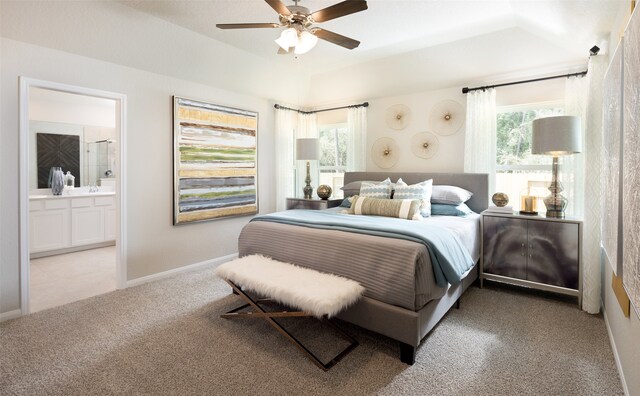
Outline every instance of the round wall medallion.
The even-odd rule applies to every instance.
[[[330,186],[326,185],[320,185],[317,189],[317,193],[318,197],[324,200],[326,200],[330,197],[332,193],[332,189]]]
[[[429,119],[430,127],[438,134],[444,136],[455,134],[460,129],[464,122],[465,115],[462,105],[455,101],[451,100],[445,100],[436,104],[432,110]]]
[[[509,201],[509,196],[505,193],[499,192],[492,195],[492,202],[498,207],[503,207],[507,205]]]
[[[411,110],[405,105],[399,104],[391,106],[386,110],[385,117],[386,122],[389,127],[395,130],[401,130],[405,128],[408,124],[411,118]]]
[[[387,137],[376,139],[372,147],[372,160],[379,168],[391,168],[396,164],[399,158],[399,147],[395,140]]]
[[[430,132],[425,132],[414,135],[411,139],[411,144],[412,152],[418,157],[427,159],[433,157],[437,153],[439,146],[439,141],[436,135]]]

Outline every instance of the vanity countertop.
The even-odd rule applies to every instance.
[[[116,192],[94,192],[90,193],[86,193],[64,194],[58,196],[41,194],[33,194],[29,196],[29,200],[53,199],[75,198],[79,198],[97,196],[114,196]]]

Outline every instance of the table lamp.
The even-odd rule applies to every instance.
[[[312,199],[313,187],[311,186],[310,167],[310,160],[319,160],[319,142],[317,138],[301,138],[296,140],[296,156],[297,160],[306,160],[306,180],[305,178],[306,185],[303,190],[305,199]]]
[[[532,154],[540,154],[553,156],[552,174],[552,180],[548,190],[552,193],[543,200],[547,209],[546,216],[554,218],[565,218],[565,211],[568,201],[561,193],[564,189],[558,178],[559,161],[558,157],[562,155],[569,155],[582,152],[582,144],[581,121],[579,117],[575,116],[556,116],[536,119],[532,122]]]

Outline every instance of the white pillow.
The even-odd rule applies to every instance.
[[[433,184],[433,180],[431,179],[412,185],[408,185],[400,178],[395,184],[395,189],[393,199],[411,199],[409,200],[417,199],[421,201],[420,212],[423,217],[429,217],[431,214],[431,200]]]
[[[446,185],[434,185],[432,190],[431,201],[433,203],[437,203],[453,205],[459,205],[467,201],[472,197],[473,193],[471,192],[456,186]]]

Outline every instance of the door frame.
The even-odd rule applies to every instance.
[[[127,258],[126,233],[127,227],[126,216],[127,210],[125,189],[126,185],[126,105],[126,95],[117,93],[19,76],[19,218],[20,270],[20,308],[22,316],[29,314],[30,282],[29,223],[29,159],[29,94],[31,88],[39,88],[112,100],[116,101],[116,124],[119,151],[117,160],[119,173],[116,183],[116,227],[117,231],[116,240],[116,284],[118,289],[123,289],[127,287]]]

